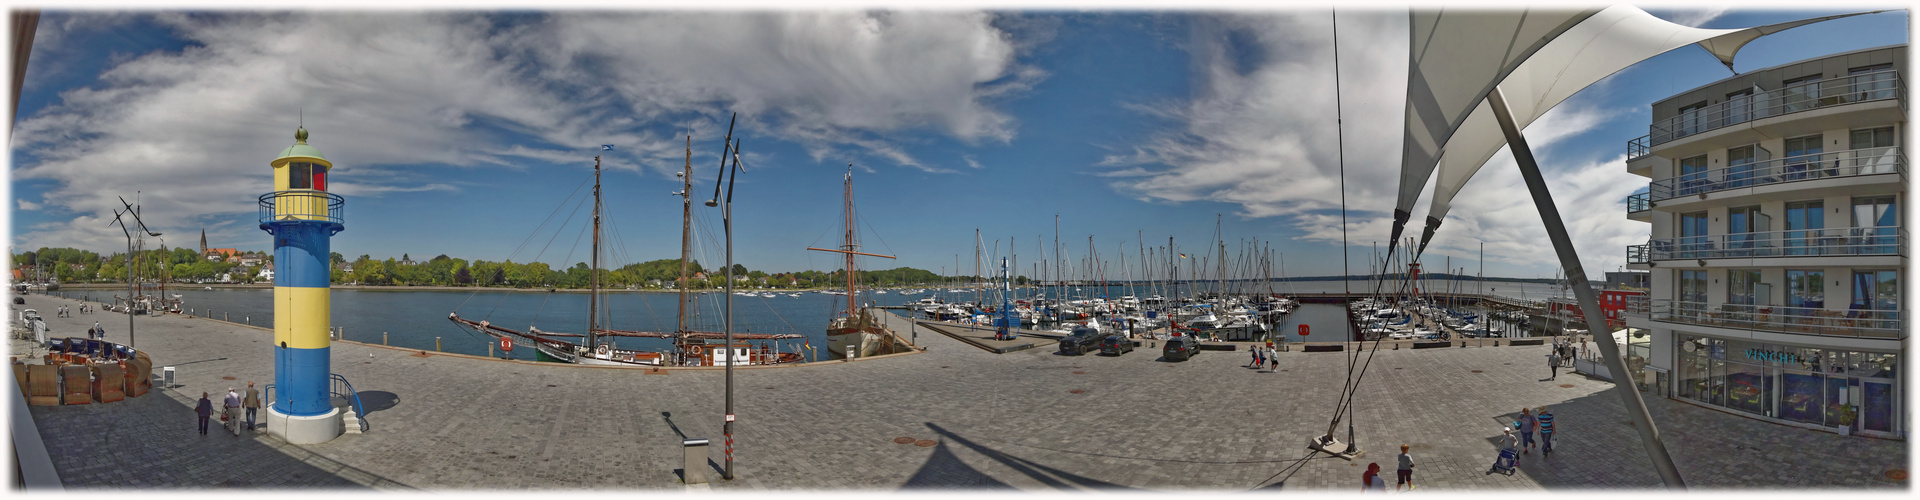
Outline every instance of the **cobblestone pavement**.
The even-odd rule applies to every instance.
[[[1326,431],[1347,363],[1340,353],[1282,353],[1279,373],[1243,368],[1245,353],[1208,351],[1179,364],[1160,361],[1157,346],[1117,357],[1061,355],[1038,349],[998,355],[923,331],[924,353],[801,366],[736,370],[736,480],[713,483],[712,490],[1244,490],[1256,488],[1343,490],[1354,487],[1368,462],[1392,469],[1398,444],[1411,444],[1421,491],[1657,488],[1661,485],[1608,383],[1565,373],[1566,379],[1544,381],[1544,346],[1378,351],[1373,359],[1355,404],[1357,440],[1369,453],[1357,462],[1314,457],[1290,475],[1274,476],[1307,455],[1305,441]],[[680,489],[681,436],[711,438],[710,478],[723,463],[723,371],[710,369],[646,370],[589,368],[427,353],[345,342],[334,344],[334,371],[350,379],[366,401],[371,432],[317,445],[291,446],[266,437],[197,436],[187,399],[164,391],[127,402],[32,409],[68,485],[100,488],[258,486],[455,489]],[[1656,398],[1648,403],[1684,476],[1693,488],[1752,489],[1787,487],[1905,489],[1908,483],[1882,479],[1889,468],[1907,468],[1906,442],[1835,435],[1768,423]],[[181,396],[271,380],[270,331],[208,320],[174,316],[139,319],[139,346],[163,366],[178,366]],[[1514,475],[1487,474],[1500,428],[1525,407],[1552,406],[1562,430],[1552,459],[1527,454]],[[91,321],[118,318],[109,339],[125,341],[124,316],[89,315],[51,319],[55,336],[82,335]],[[49,311],[55,299],[32,295],[27,306]]]

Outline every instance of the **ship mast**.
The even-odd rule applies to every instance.
[[[690,282],[688,278],[691,229],[691,208],[690,195],[691,173],[691,134],[687,138],[686,161],[686,168],[680,173],[683,180],[683,188],[680,193],[683,199],[683,234],[682,255],[680,261],[680,279],[677,285],[679,299],[677,319],[676,344],[681,342],[687,329],[686,320],[686,312],[688,297],[687,289]]]
[[[855,239],[855,224],[851,183],[852,163],[845,174],[845,204],[844,208],[845,224],[845,243],[842,249],[846,251],[847,293],[847,308],[846,312],[851,318],[855,313],[856,298],[855,286],[857,279],[855,272],[855,256],[853,252],[857,251],[857,245]]]
[[[599,289],[598,264],[601,230],[601,157],[596,154],[595,161],[593,227],[593,233],[590,272],[590,308],[589,325],[587,333],[587,348],[593,348],[597,343],[597,322]]]

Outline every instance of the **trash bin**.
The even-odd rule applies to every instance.
[[[173,388],[175,381],[175,367],[171,366],[163,367],[163,376],[164,388]]]
[[[709,440],[704,438],[685,438],[683,442],[684,457],[683,476],[685,484],[699,484],[707,482],[706,473],[708,458],[708,452]]]

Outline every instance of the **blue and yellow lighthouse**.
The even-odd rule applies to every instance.
[[[268,432],[295,444],[320,443],[341,435],[342,413],[332,405],[330,359],[330,237],[343,230],[343,197],[327,192],[328,173],[332,166],[317,149],[307,144],[308,132],[302,127],[295,132],[296,141],[271,162],[274,174],[274,191],[260,196],[260,228],[274,237],[275,264],[274,313],[275,392],[268,408]]]

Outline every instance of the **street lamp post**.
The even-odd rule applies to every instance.
[[[129,295],[126,303],[125,310],[129,323],[129,347],[136,347],[134,339],[134,322],[132,306],[134,298],[135,282],[133,268],[133,233],[126,225],[122,217],[128,215],[132,215],[141,232],[153,237],[159,237],[162,233],[150,231],[140,218],[136,207],[127,203],[122,196],[120,200],[123,204],[123,210],[117,210],[115,219],[109,225],[117,224],[121,226],[127,239],[127,262],[125,274],[129,283]]]
[[[734,192],[732,180],[737,180],[739,161],[737,142],[723,148],[721,176],[728,179],[723,206],[720,194],[720,184],[716,180],[716,197],[705,204],[710,207],[721,205],[725,240],[726,271],[724,337],[725,361],[725,420],[722,428],[726,443],[723,479],[734,480],[733,455],[733,427],[736,419],[733,402],[734,388],[733,377],[734,357],[732,308],[734,287],[733,241],[731,231],[731,199]],[[733,177],[727,177],[728,171],[726,162],[730,152],[733,162],[732,167]]]

